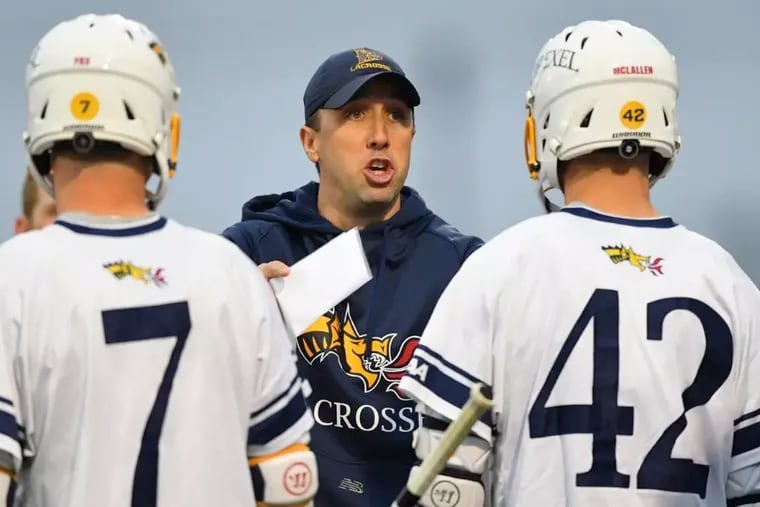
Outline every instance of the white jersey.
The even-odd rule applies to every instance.
[[[19,447],[13,438],[17,426],[23,435],[24,463],[19,482],[23,507],[249,507],[256,504],[247,459],[283,449],[306,437],[313,422],[304,400],[291,345],[271,290],[258,269],[236,246],[221,237],[154,215],[141,221],[92,225],[65,216],[49,227],[12,238],[0,247],[0,363],[0,449],[19,462]]]
[[[474,381],[493,387],[495,407],[474,426],[475,434],[494,443],[491,504],[496,507],[564,507],[629,506],[666,507],[727,506],[727,498],[760,501],[760,293],[727,252],[714,243],[667,218],[635,219],[608,216],[579,205],[554,213],[530,219],[504,231],[471,256],[442,295],[399,387],[448,420],[456,417]]]

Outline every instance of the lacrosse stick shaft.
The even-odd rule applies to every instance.
[[[469,433],[473,426],[487,410],[493,406],[491,390],[482,384],[478,383],[473,385],[470,391],[470,396],[457,418],[450,423],[436,447],[421,463],[415,474],[411,475],[404,489],[398,496],[391,507],[416,507],[418,500],[423,495],[434,479],[445,467],[449,458]]]

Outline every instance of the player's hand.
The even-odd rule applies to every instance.
[[[270,261],[259,265],[259,269],[261,270],[267,281],[272,280],[270,279],[274,278],[284,277],[290,274],[290,269],[287,265],[280,261]]]

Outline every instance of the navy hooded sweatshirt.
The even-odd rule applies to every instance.
[[[468,256],[483,243],[480,238],[463,235],[429,210],[417,191],[404,186],[400,211],[386,221],[366,228],[359,233],[374,278],[324,315],[296,340],[299,369],[314,390],[308,400],[316,422],[311,435],[311,447],[318,459],[320,485],[314,507],[388,507],[403,486],[416,459],[411,440],[417,421],[413,403],[398,388],[398,383],[440,294]],[[312,182],[292,192],[254,197],[243,206],[242,221],[222,232],[257,263],[279,260],[290,266],[343,232],[317,213],[318,184]]]

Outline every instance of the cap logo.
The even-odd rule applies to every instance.
[[[350,68],[350,72],[354,72],[367,69],[378,69],[390,72],[392,71],[391,67],[384,63],[380,63],[383,59],[383,55],[377,52],[362,48],[360,49],[353,49],[357,60],[357,63]]]

